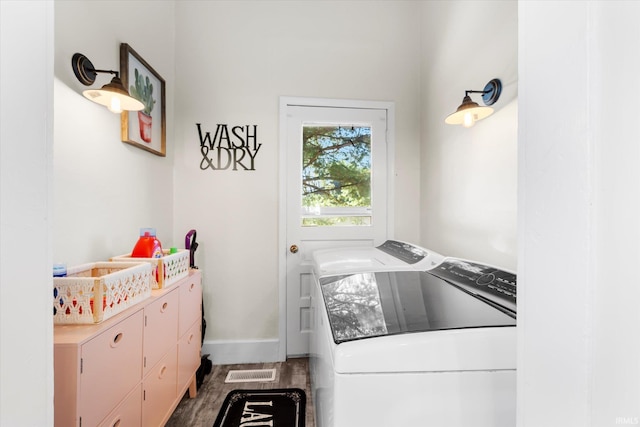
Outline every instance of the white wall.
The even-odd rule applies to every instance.
[[[208,324],[205,345],[231,341],[236,344],[278,338],[278,253],[283,249],[278,242],[278,148],[279,96],[293,96],[394,101],[396,110],[396,212],[395,237],[414,241],[418,239],[419,222],[420,14],[420,2],[390,1],[372,2],[350,1],[295,2],[289,1],[226,1],[204,2],[181,1],[176,3],[176,148],[175,171],[175,230],[195,228],[198,232],[197,263],[204,273],[205,304]],[[263,145],[257,155],[255,171],[201,170],[200,142],[196,122],[213,134],[217,124],[258,125],[258,142]],[[251,354],[252,360],[260,360],[263,355]]]
[[[615,1],[545,2],[524,1],[519,3],[519,136],[518,395],[518,425],[535,427],[554,426],[608,426],[640,424],[640,292],[636,271],[640,260],[640,139],[638,95],[640,91],[640,30],[636,22],[640,14],[640,3]]]
[[[164,160],[118,142],[118,119],[81,98],[67,62],[75,50],[85,53],[96,63],[117,66],[117,45],[122,41],[132,44],[168,81],[179,80],[185,87],[185,96],[176,100],[185,124],[177,127],[176,149],[176,205],[174,241],[192,226],[207,231],[199,263],[210,265],[208,298],[226,297],[224,286],[246,293],[248,272],[236,280],[231,273],[240,258],[267,257],[275,266],[275,233],[262,230],[275,222],[275,194],[261,196],[257,210],[230,195],[239,188],[251,196],[278,186],[275,160],[277,104],[280,89],[287,95],[330,96],[364,97],[370,91],[373,99],[397,99],[399,178],[410,190],[407,197],[399,195],[398,206],[410,207],[419,164],[411,160],[420,133],[415,121],[420,108],[415,88],[422,83],[425,94],[442,87],[452,92],[425,98],[424,138],[426,146],[447,139],[461,146],[464,130],[441,137],[432,133],[441,123],[425,113],[443,116],[456,106],[463,91],[502,74],[489,65],[507,63],[475,61],[471,68],[489,68],[450,86],[440,71],[460,44],[447,41],[476,20],[461,10],[430,2],[423,3],[425,14],[414,28],[415,11],[411,2],[396,7],[378,2],[380,17],[369,4],[365,9],[399,38],[380,52],[381,87],[367,88],[356,78],[353,85],[326,78],[292,59],[312,47],[323,53],[336,48],[343,60],[359,39],[356,35],[324,45],[321,34],[296,43],[289,32],[286,4],[275,4],[276,25],[258,26],[255,17],[242,26],[242,12],[252,16],[245,3],[208,5],[202,20],[189,5],[175,7],[177,26],[202,36],[211,31],[212,42],[177,38],[195,50],[175,46],[180,60],[192,64],[203,58],[206,68],[185,67],[184,74],[173,76],[172,2],[127,2],[135,13],[118,24],[103,2],[55,2],[55,85],[53,81],[53,4],[45,1],[0,1],[0,236],[0,425],[53,425],[52,330],[50,320],[50,269],[53,252],[71,262],[83,262],[128,249],[140,222],[156,222],[156,215],[134,202],[143,213],[133,219],[89,219],[98,210],[131,198],[135,167],[142,167],[143,187],[157,195],[143,176],[164,180]],[[632,424],[640,417],[640,297],[634,270],[640,260],[640,181],[637,122],[640,63],[639,4],[630,2],[523,2],[519,3],[518,153],[519,167],[519,343],[518,422],[520,426],[608,426]],[[189,144],[197,145],[193,122],[201,117],[212,122],[256,122],[265,133],[265,153],[255,177],[234,174],[209,176],[196,170],[198,157]],[[122,193],[81,193],[83,181],[95,182],[88,170],[74,181],[70,177],[76,160],[72,144],[82,153],[80,163],[127,165]],[[437,8],[444,8],[438,18],[451,24],[430,34],[451,52],[438,52],[419,76],[410,40],[419,26],[429,33]],[[516,114],[507,88],[495,117],[482,122],[468,133],[473,142],[488,143],[485,135],[497,120],[509,134],[513,120],[499,116]],[[57,218],[65,212],[52,198],[66,198],[53,176],[71,193],[92,202],[71,201],[78,226],[59,225]],[[273,241],[257,246],[233,243],[242,230]],[[398,221],[397,237],[411,239],[415,221],[411,214]],[[163,22],[159,29],[138,26],[144,6],[153,9],[153,17]],[[195,198],[209,199],[210,210],[190,217],[186,206]],[[214,83],[210,92],[185,82],[199,72]],[[438,151],[422,153],[425,170],[437,158],[452,160]],[[258,40],[240,36],[255,25],[270,37]],[[275,293],[274,270],[257,280]],[[258,324],[250,336],[273,336],[273,318],[265,335]],[[430,197],[421,209],[439,204],[438,195],[425,188]],[[163,232],[171,234],[171,216],[159,218]],[[101,176],[93,188],[104,190],[110,182]],[[51,117],[55,87],[55,148]],[[485,16],[480,34],[493,32]],[[422,233],[423,244],[429,244],[433,229]],[[233,215],[230,232],[220,226]],[[337,34],[347,37],[347,26],[344,22]],[[249,336],[245,324],[237,337]],[[28,316],[22,303],[29,294]],[[96,150],[84,151],[80,141]],[[87,115],[93,125],[81,125]],[[178,188],[195,186],[183,194]],[[287,66],[277,66],[284,55]],[[237,41],[225,41],[230,33]]]
[[[636,2],[610,2],[600,1],[592,4],[588,11],[588,28],[592,26],[596,39],[593,43],[590,72],[594,77],[588,87],[588,102],[594,109],[588,118],[592,124],[590,144],[595,161],[591,183],[595,209],[590,232],[597,249],[591,258],[595,288],[588,294],[591,313],[592,336],[590,340],[591,360],[589,376],[591,380],[590,415],[592,425],[596,426],[632,421],[640,425],[640,306],[640,288],[635,269],[640,263],[640,128],[638,124],[640,109],[636,101],[640,91],[640,28],[638,24],[640,5]]]
[[[51,203],[53,100],[53,3],[46,1],[0,1],[0,164],[0,426],[53,426],[53,331],[51,319]]]
[[[72,265],[103,260],[130,252],[137,240],[140,227],[155,227],[159,238],[165,247],[185,245],[173,238],[173,216],[174,98],[175,85],[174,38],[174,2],[128,1],[117,6],[111,1],[79,1],[55,0],[55,81],[53,255],[55,260]],[[98,69],[120,70],[119,53],[120,43],[127,43],[166,80],[167,156],[162,158],[120,141],[120,115],[111,113],[107,109],[84,98],[81,92],[87,88],[76,79],[71,68],[71,56],[77,52],[84,53]],[[112,75],[99,73],[93,88],[98,88],[110,81]]]
[[[472,259],[516,270],[517,163],[517,1],[427,1],[423,3],[422,34],[422,141],[421,164],[421,244],[446,255]],[[492,78],[499,78],[503,85],[502,95],[494,106],[494,114],[469,129],[445,124],[443,119],[460,105],[466,90],[481,90]],[[471,94],[472,99],[482,105],[481,95]]]

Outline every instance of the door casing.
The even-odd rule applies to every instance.
[[[287,106],[329,107],[336,108],[383,109],[387,110],[387,132],[386,136],[387,144],[387,222],[388,238],[393,238],[394,222],[394,212],[393,208],[394,194],[394,186],[395,106],[394,102],[379,101],[353,100],[297,97],[280,97],[279,119],[280,136],[279,155],[279,216],[278,249],[279,299],[279,345],[278,356],[281,361],[286,360],[287,354],[287,270],[287,232],[286,215],[287,173],[286,169],[287,161]]]

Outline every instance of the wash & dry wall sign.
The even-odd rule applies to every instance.
[[[196,123],[200,141],[200,150],[202,155],[202,159],[200,163],[200,170],[212,169],[211,170],[255,171],[255,158],[262,144],[257,142],[257,125],[239,125],[233,126],[226,124],[217,124],[215,131],[212,137],[211,132],[203,130],[200,123]]]

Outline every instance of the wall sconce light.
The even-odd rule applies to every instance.
[[[115,113],[120,113],[124,110],[129,111],[138,111],[144,109],[144,104],[138,100],[132,97],[123,85],[118,72],[111,70],[100,70],[96,69],[87,57],[79,53],[75,53],[72,58],[72,68],[77,79],[86,86],[89,86],[95,82],[97,73],[109,73],[115,75],[110,83],[105,85],[100,89],[88,89],[82,92],[87,99],[105,106],[111,111]]]
[[[476,121],[484,119],[493,113],[493,108],[489,107],[497,101],[501,93],[502,85],[500,79],[492,79],[485,87],[483,91],[471,90],[465,91],[465,96],[462,103],[455,112],[451,114],[445,119],[445,124],[462,125],[467,128],[473,126]],[[486,107],[481,106],[470,98],[469,93],[481,93],[483,101]]]

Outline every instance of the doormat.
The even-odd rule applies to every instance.
[[[303,390],[295,388],[288,389],[234,390],[227,395],[213,426],[214,427],[245,427],[253,426],[286,427],[305,427],[306,394]]]

